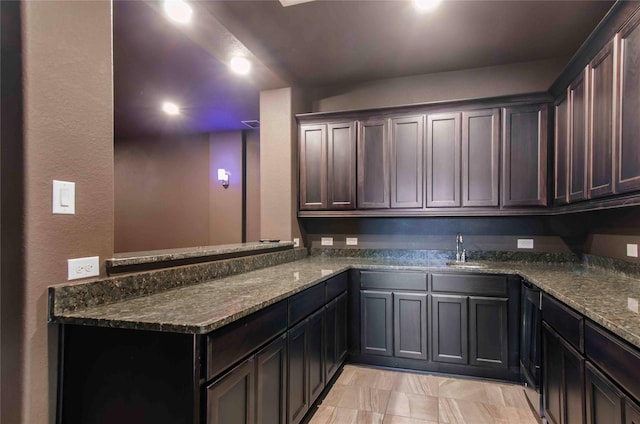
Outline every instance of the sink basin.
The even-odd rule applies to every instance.
[[[451,261],[446,264],[449,267],[461,269],[481,269],[488,268],[486,264],[470,262],[463,262]]]

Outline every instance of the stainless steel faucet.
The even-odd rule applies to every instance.
[[[463,237],[462,233],[458,232],[456,236],[456,262],[465,262],[466,260],[466,252],[464,248],[463,247]]]

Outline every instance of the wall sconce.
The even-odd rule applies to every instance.
[[[218,179],[221,183],[222,181],[222,185],[226,190],[229,186],[229,179],[230,173],[225,170],[226,169],[221,168],[217,170],[218,175]]]

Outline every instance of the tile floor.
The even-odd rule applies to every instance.
[[[431,424],[443,423],[452,424],[534,424],[538,422],[529,407],[521,387],[517,385],[398,371],[384,370],[352,365],[345,365],[344,369],[310,421],[310,424]]]

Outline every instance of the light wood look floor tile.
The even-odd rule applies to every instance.
[[[346,365],[337,380],[316,411],[310,422],[312,424],[474,424],[539,424],[538,420],[531,411],[524,395],[522,387],[516,384],[498,383],[464,378],[444,377],[422,373],[386,370],[354,365]]]

